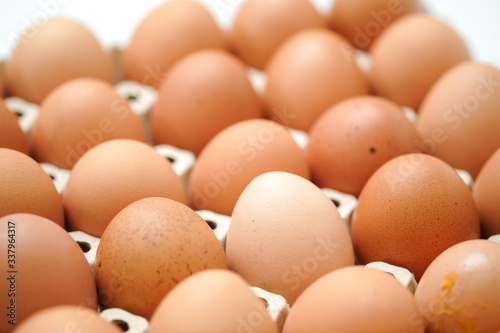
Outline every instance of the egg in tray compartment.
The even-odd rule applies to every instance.
[[[21,50],[37,44],[25,43],[5,66],[6,75],[0,75],[0,91],[11,85],[0,109],[0,198],[0,220],[5,230],[1,244],[16,244],[16,256],[1,288],[18,293],[5,298],[9,317],[23,323],[13,332],[26,332],[40,329],[112,332],[212,331],[301,333],[331,331],[498,332],[500,239],[498,193],[497,109],[500,104],[496,84],[500,79],[499,69],[472,61],[462,40],[445,24],[420,11],[418,4],[412,1],[395,23],[379,31],[380,38],[365,30],[361,41],[340,18],[356,8],[337,0],[328,18],[321,16],[306,0],[272,2],[284,14],[278,21],[262,15],[261,26],[276,29],[276,37],[251,27],[263,0],[247,0],[240,10],[232,30],[221,32],[207,8],[193,1],[181,0],[164,3],[139,23],[128,46],[105,51],[90,33],[76,21],[54,19],[37,39],[52,38],[52,44],[81,42],[87,61],[61,51],[60,57],[74,58],[59,75],[47,75],[56,48],[36,48],[48,65],[31,67]],[[448,57],[402,56],[414,47],[427,48],[437,44]],[[412,38],[406,50],[393,48],[402,34],[428,31],[428,38]],[[381,20],[395,8],[385,8],[373,0],[364,0]],[[34,82],[50,77],[42,92],[21,79],[27,70]],[[153,44],[146,36],[160,26],[163,32]],[[419,71],[393,77],[394,68]],[[39,291],[38,302],[20,300]],[[8,332],[14,327],[4,320],[0,330]],[[349,14],[363,26],[366,16]],[[81,69],[90,77],[79,78]],[[66,30],[58,38],[55,30]]]

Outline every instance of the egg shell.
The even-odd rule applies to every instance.
[[[109,83],[96,79],[82,78],[69,81],[52,91],[42,104],[38,116],[31,133],[35,158],[40,162],[47,162],[66,169],[71,169],[81,156],[91,148],[102,142],[114,139],[123,138],[145,141],[145,135],[140,119],[131,110],[127,101],[118,95]]]
[[[283,333],[299,333],[314,332],[318,333],[341,332],[363,333],[368,332],[424,332],[423,321],[412,294],[391,275],[374,269],[360,266],[353,266],[339,269],[324,276],[307,288],[292,307],[284,326]]]
[[[226,215],[230,215],[240,195],[253,178],[263,173],[273,171],[286,171],[309,179],[309,171],[305,155],[295,142],[285,127],[271,120],[258,119],[244,121],[230,126],[219,133],[207,144],[199,156],[190,176],[189,193],[191,204],[197,210],[205,209]]]
[[[356,48],[367,51],[374,41],[380,34],[385,29],[398,19],[406,15],[417,12],[421,10],[421,5],[419,1],[409,0],[363,0],[355,2],[348,0],[336,0],[333,4],[331,11],[328,17],[330,26],[348,39]]]
[[[329,107],[345,98],[369,93],[369,88],[365,77],[354,60],[354,48],[340,35],[326,29],[307,29],[296,34],[284,42],[274,54],[266,67],[268,78],[264,99],[269,117],[287,126],[307,131],[318,117]]]
[[[479,332],[484,333],[488,332],[495,333],[500,330],[500,318],[497,313],[500,306],[500,289],[498,283],[500,279],[500,244],[485,240],[471,240],[454,245],[439,255],[431,264],[425,272],[416,290],[415,297],[420,311],[426,319],[427,325],[427,332]]]
[[[473,195],[479,214],[481,226],[481,234],[484,239],[500,233],[500,207],[499,203],[500,193],[500,176],[498,171],[500,170],[500,147],[487,161],[481,170],[476,180],[473,190]]]
[[[433,155],[445,161],[454,167],[468,171],[472,177],[476,178],[481,168],[489,157],[500,147],[500,94],[500,70],[490,65],[470,61],[457,65],[444,74],[433,86],[426,97],[419,111],[418,129]]]
[[[18,96],[28,101],[38,104],[54,89],[65,82],[80,77],[86,77],[99,79],[112,83],[112,67],[110,58],[94,36],[85,26],[73,20],[64,18],[53,18],[38,23],[31,27],[20,37],[5,68],[6,84],[11,95]]]
[[[229,33],[231,45],[235,53],[249,65],[259,69],[264,69],[267,62],[272,55],[284,41],[296,33],[302,30],[312,28],[319,28],[325,26],[325,21],[316,10],[309,0],[249,0],[244,2],[238,11],[235,17]]]
[[[5,65],[3,61],[0,61],[0,98],[3,98],[5,93],[5,78],[4,69]]]
[[[372,63],[369,72],[370,82],[376,94],[388,98],[401,105],[410,107],[417,110],[426,94],[439,77],[456,64],[471,59],[466,44],[458,34],[447,24],[434,18],[427,14],[410,14],[398,20],[381,33],[370,49]]]
[[[0,147],[7,148],[19,151],[25,154],[29,155],[29,150],[26,136],[21,129],[17,120],[16,115],[8,110],[4,103],[0,97]]]
[[[374,96],[360,96],[350,98],[336,104],[325,112],[315,123],[311,129],[309,143],[307,150],[309,163],[314,181],[318,186],[332,188],[350,194],[358,196],[369,177],[383,164],[393,158],[402,154],[423,152],[419,145],[421,140],[420,136],[415,127],[405,116],[401,107],[387,99]]]
[[[13,214],[0,218],[0,224],[5,232],[1,237],[1,242],[4,246],[6,254],[0,259],[3,274],[0,283],[0,287],[5,291],[0,299],[2,308],[6,309],[14,303],[14,318],[7,316],[0,323],[0,331],[10,333],[15,326],[7,321],[14,319],[16,326],[36,312],[49,307],[59,305],[77,305],[97,309],[97,298],[95,284],[90,268],[81,249],[65,230],[50,220],[36,215],[28,214]],[[13,244],[14,257],[7,257],[7,244]],[[8,309],[4,312],[12,315],[12,310]]]
[[[150,120],[153,137],[155,144],[168,144],[191,151],[198,155],[206,144],[219,132],[230,125],[244,120],[263,117],[262,105],[247,76],[246,66],[238,59],[226,52],[218,50],[203,50],[192,53],[176,63],[171,69],[168,76],[163,82],[159,90],[159,98],[152,112]]]
[[[240,196],[233,212],[226,242],[226,252],[228,267],[244,277],[250,284],[281,295],[292,305],[300,294],[314,281],[333,270],[350,265],[354,265],[354,253],[347,228],[335,206],[321,190],[309,181],[299,176],[283,172],[270,172],[261,175],[252,180]]]
[[[375,261],[381,261],[406,268],[413,273],[418,281],[430,263],[442,252],[453,245],[466,240],[478,238],[480,233],[478,213],[470,190],[460,178],[455,170],[444,162],[430,155],[418,154],[407,154],[392,159],[379,168],[367,182],[358,199],[358,203],[352,219],[351,234],[355,252],[359,263],[364,264]]]
[[[16,213],[29,213],[39,215],[53,221],[64,228],[64,215],[61,199],[52,181],[39,164],[30,157],[20,152],[6,148],[0,148],[0,190],[0,216],[3,216]]]
[[[122,332],[117,326],[102,319],[97,312],[88,308],[81,306],[69,305],[52,307],[38,312],[34,314],[27,319],[18,327],[12,332],[17,333],[30,333],[34,332],[43,333],[66,332],[74,331],[80,333],[93,333],[97,332],[108,333],[118,333]]]
[[[166,332],[178,333],[185,332],[204,332],[208,333],[249,331],[257,333],[278,333],[277,326],[271,319],[263,302],[249,289],[249,285],[238,275],[226,270],[212,269],[197,273],[181,282],[163,299],[153,316],[150,323],[149,333]]]
[[[175,62],[190,53],[199,50],[209,48],[226,49],[226,40],[213,18],[205,7],[196,1],[186,0],[176,0],[163,3],[144,18],[134,32],[128,45],[122,53],[123,70],[125,79],[134,80],[143,84],[158,87],[164,76]]]
[[[332,105],[346,98],[369,93],[369,88],[365,77],[354,60],[354,48],[340,35],[326,29],[307,29],[294,35],[281,45],[271,58],[266,68],[268,79],[264,97],[269,117],[287,126],[307,131],[318,117]]]
[[[83,231],[94,236],[100,237],[111,220],[124,208],[135,201],[147,197],[167,197],[187,205],[186,194],[180,177],[176,174],[168,161],[160,155],[151,147],[144,143],[126,139],[119,139],[105,142],[89,150],[77,163],[71,173],[62,198],[67,220],[68,229]]]
[[[151,197],[139,200],[126,207],[116,215],[103,233],[97,252],[94,270],[101,305],[105,308],[117,307],[149,319],[162,299],[174,286],[187,277],[198,271],[213,268],[223,269],[227,267],[224,253],[214,233],[204,220],[188,207],[176,201],[165,198]]]

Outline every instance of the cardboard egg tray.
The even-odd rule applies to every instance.
[[[141,117],[149,136],[148,114],[158,98],[158,93],[154,88],[132,81],[120,81],[114,86],[118,94],[129,100],[132,111]],[[154,147],[159,154],[170,161],[174,170],[180,177],[186,187],[190,172],[196,160],[195,155],[191,152],[168,145],[158,145]],[[147,331],[149,323],[145,318],[137,316],[119,308],[105,309],[99,308],[100,315],[105,319],[118,325],[124,332],[135,333],[143,333]],[[17,114],[20,126],[29,139],[30,131],[36,120],[38,114],[39,106],[27,102],[17,97],[7,97],[4,102],[11,111]],[[269,314],[281,331],[290,307],[282,296],[268,292],[258,287],[251,287],[252,291],[266,303]],[[332,189],[322,188],[323,193],[335,204],[349,231],[352,213],[356,207],[357,201],[356,197]],[[214,232],[224,250],[228,231],[231,220],[229,216],[219,214],[206,210],[198,210],[197,213],[207,222]],[[382,262],[373,262],[365,265],[392,274],[404,286],[414,293],[417,287],[417,283],[412,273],[406,269]],[[97,249],[99,245],[100,239],[79,231],[70,231],[70,235],[78,243],[85,255],[93,272]],[[59,193],[62,194],[71,172],[47,163],[39,163],[52,179]],[[261,71],[249,70],[249,78],[257,91],[262,91],[265,86],[266,77]],[[308,134],[299,130],[290,129],[292,136],[301,148],[306,148],[308,141]],[[472,178],[466,171],[456,170],[468,187],[472,188],[473,184]],[[410,120],[415,121],[417,116],[410,108],[404,110]],[[500,235],[490,237],[490,240],[500,243]]]

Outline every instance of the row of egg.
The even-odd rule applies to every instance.
[[[311,129],[311,144],[308,154],[313,152],[313,142],[318,142],[317,155],[325,159],[315,167],[314,162],[310,162],[310,171],[305,160],[283,126],[271,121],[252,121],[234,125],[232,135],[238,135],[231,138],[227,133],[225,139],[216,140],[214,137],[222,128],[239,121],[234,119],[226,113],[213,117],[215,110],[221,111],[246,109],[247,105],[251,112],[256,110],[255,105],[261,104],[245,79],[245,68],[240,65],[235,65],[232,72],[230,69],[223,69],[219,63],[235,63],[236,59],[220,51],[203,51],[184,58],[169,71],[169,74],[161,85],[153,82],[167,69],[159,60],[146,65],[142,64],[139,67],[145,70],[134,79],[141,82],[160,86],[160,98],[157,105],[166,104],[162,107],[156,107],[151,116],[153,137],[165,135],[166,139],[155,139],[156,142],[174,143],[171,134],[174,134],[181,138],[174,145],[200,152],[209,141],[205,150],[210,151],[210,146],[218,148],[218,150],[227,153],[222,156],[218,153],[201,153],[191,179],[196,179],[196,170],[202,167],[197,167],[204,164],[209,168],[205,171],[199,171],[201,173],[201,184],[190,189],[190,200],[196,208],[208,208],[223,213],[230,214],[240,194],[251,179],[258,174],[276,169],[295,173],[309,179],[309,171],[318,185],[337,188],[358,195],[369,176],[385,162],[393,157],[404,153],[419,151],[418,152],[431,152],[442,158],[445,157],[439,155],[436,147],[444,143],[452,144],[457,141],[453,135],[462,136],[459,148],[447,148],[446,151],[451,157],[446,157],[445,160],[456,167],[462,167],[470,172],[477,175],[478,169],[475,169],[478,164],[484,163],[485,159],[492,152],[491,146],[499,145],[494,142],[497,137],[493,110],[498,105],[498,92],[495,93],[498,70],[481,64],[467,63],[458,68],[468,68],[456,70],[457,73],[448,80],[449,83],[443,84],[444,88],[434,94],[441,96],[449,89],[449,100],[443,101],[442,105],[453,106],[458,95],[457,102],[459,107],[446,109],[446,117],[438,115],[436,122],[441,118],[445,120],[444,125],[432,123],[429,126],[430,135],[420,142],[413,136],[416,131],[408,125],[410,123],[401,117],[400,109],[396,106],[399,112],[393,116],[397,120],[389,121],[389,115],[380,116],[381,110],[389,109],[390,101],[371,97],[367,99],[352,99],[350,105],[346,100],[347,108],[359,112],[360,116],[354,116],[355,111],[336,112],[334,117],[335,124],[345,121],[338,129],[327,128],[334,125],[325,125],[323,130],[319,124],[315,141],[314,131]],[[309,129],[315,119],[300,120],[306,115],[313,114],[313,117],[318,117],[321,112],[337,102],[352,95],[365,94],[369,92],[367,88],[358,89],[357,87],[368,86],[352,57],[354,49],[343,41],[339,41],[339,36],[327,30],[316,29],[299,34],[282,47],[285,50],[288,44],[288,48],[295,51],[281,51],[276,54],[275,66],[269,65],[267,69],[269,79],[263,99],[265,101],[268,116],[278,122],[297,128]],[[75,163],[79,155],[106,137],[106,134],[115,133],[117,124],[121,120],[129,120],[132,123],[137,132],[141,131],[136,120],[130,120],[135,117],[127,110],[127,105],[114,95],[113,98],[102,102],[106,106],[109,117],[103,115],[96,116],[97,122],[77,128],[71,128],[70,124],[84,125],[84,118],[90,118],[89,110],[98,109],[98,106],[86,106],[87,117],[64,120],[64,111],[72,107],[71,101],[59,101],[52,97],[53,105],[62,105],[52,116],[48,111],[39,114],[46,114],[45,119],[55,122],[51,125],[39,125],[38,133],[43,133],[37,136],[37,130],[32,131],[33,147],[36,147],[35,141],[42,140],[48,148],[39,148],[41,153],[37,153],[35,148],[35,155],[39,161],[43,159],[37,155],[50,154],[58,149],[63,152],[58,166],[65,166],[65,162]],[[420,199],[421,194],[410,193],[401,205],[402,217],[395,218],[394,221],[408,220],[408,214],[417,216],[425,207],[427,211],[438,211],[442,216],[460,216],[455,226],[457,233],[453,233],[447,241],[451,240],[446,247],[460,239],[462,240],[468,237],[478,237],[477,218],[475,218],[469,197],[465,194],[463,202],[456,202],[456,206],[460,203],[460,210],[451,208],[451,213],[436,207],[437,202],[450,202],[443,193],[444,199],[430,198],[429,194],[423,195],[430,200],[422,203],[414,211],[407,211]],[[416,179],[408,185],[413,189],[419,189],[415,184],[421,184],[423,176],[415,171],[431,162],[432,167],[424,168],[425,179],[428,176],[427,172],[435,167],[443,173],[431,173],[440,181],[430,181],[430,188],[433,184],[438,188],[442,186],[442,178],[449,179],[450,185],[456,183],[456,177],[452,176],[447,168],[447,172],[440,169],[443,165],[433,160],[429,161],[419,156],[398,161],[396,172],[386,172],[384,177],[389,175],[389,179],[382,180],[376,187],[374,184],[373,188],[389,188],[391,190],[399,188],[401,183],[406,184],[409,177],[416,174]],[[108,170],[102,173],[113,179],[110,175],[116,175],[117,178],[123,177],[122,169],[128,163],[134,163],[124,159],[120,164],[117,157],[109,152],[101,152],[99,156],[109,157],[108,161],[115,159],[118,162],[107,169],[97,162],[89,162],[95,167],[92,171],[88,171],[80,182],[72,181],[78,184],[78,188],[87,184],[100,184],[100,179],[93,183],[92,180],[95,175],[97,178],[99,170]],[[97,193],[95,200],[91,201],[87,207],[84,207],[84,198],[74,199],[82,207],[76,208],[75,216],[89,213],[85,220],[90,221],[95,217],[92,216],[92,207],[99,207],[99,203],[102,203],[102,198],[113,199],[113,192],[103,191],[101,198]],[[333,146],[336,150],[347,149],[338,172],[334,172],[336,164],[341,159],[331,158],[332,162],[323,172],[326,176],[321,176],[322,172],[317,170],[329,162],[325,151],[331,151]],[[449,38],[451,44],[461,44],[452,37],[439,37],[441,35],[434,32],[428,34],[440,40],[433,44],[444,45],[443,50],[438,49],[437,53],[457,53],[459,57],[463,52],[449,51],[454,49],[450,44],[443,42]],[[51,138],[50,136],[68,128],[67,133],[80,133],[80,137],[75,140],[73,146],[60,138]],[[80,86],[70,93],[70,96],[81,95],[82,100],[97,103],[98,99],[84,94],[93,92],[93,89]],[[436,256],[432,253],[441,247],[445,247],[442,241],[433,241],[428,253],[422,254],[422,261],[429,265],[428,257]],[[421,69],[408,76],[440,73],[439,69],[423,70],[430,67],[428,63],[421,64]],[[359,149],[351,147],[356,131],[368,128],[360,137]],[[131,182],[130,188],[124,191],[125,193],[133,193],[135,189],[140,188],[139,184],[151,184],[151,181],[139,180],[137,183]],[[229,119],[228,123],[211,133],[205,134],[210,128],[217,128],[213,121],[219,119]],[[476,121],[469,126],[469,118],[473,119],[480,109],[483,117],[480,122],[484,125],[479,130]],[[466,89],[463,84],[457,90],[450,89],[451,84],[457,82],[457,77],[471,85]],[[201,8],[193,3],[190,4],[187,1],[175,2],[178,8]],[[361,175],[352,175],[352,180],[345,182],[354,189],[343,188],[341,184],[351,172],[361,172]],[[378,248],[379,251],[384,249],[380,244],[386,246],[387,241],[382,239],[368,243],[368,245]],[[376,204],[381,207],[391,208],[391,212],[380,213],[382,219],[392,214],[393,206],[388,207],[387,201]],[[279,165],[268,169],[260,169],[260,163],[275,161]],[[401,230],[401,235],[411,234],[415,232],[413,223],[404,226],[410,228]],[[381,124],[394,123],[391,128],[375,129],[378,116]],[[343,171],[347,174],[336,180],[321,180],[323,177],[331,177]],[[240,175],[254,167],[258,171],[247,179]],[[187,147],[188,144],[194,144],[195,139],[200,138],[205,141],[200,144],[202,148]],[[468,145],[471,144],[475,152],[474,158],[464,153]],[[463,142],[462,130],[466,129],[472,133],[471,138]],[[430,229],[426,235],[447,233],[448,231],[437,231],[436,229],[424,227],[422,229]],[[219,84],[214,80],[225,72],[228,76],[222,78],[227,85]],[[436,21],[427,17],[415,16],[413,18],[415,23],[417,17],[421,18],[419,22]],[[401,138],[394,140],[394,135],[388,135],[401,128]],[[409,267],[414,264],[417,265],[410,268],[416,272],[418,264],[425,265],[421,263],[405,263],[401,265]],[[418,67],[413,61],[411,65],[404,64],[401,67],[407,70]],[[290,52],[293,56],[290,65],[286,65],[286,53]],[[204,118],[200,111],[203,105],[208,105],[206,112],[209,115]],[[170,128],[155,130],[155,124],[170,125]],[[421,239],[415,239],[415,243],[420,243],[418,254],[427,246],[422,244]],[[127,77],[126,62],[128,50],[124,52],[124,70]],[[237,188],[236,193],[223,194],[233,186]],[[110,213],[105,223],[106,225],[119,210]],[[332,57],[336,57],[335,66],[328,71]],[[493,201],[489,206],[494,207],[494,196],[486,193],[486,197]],[[414,106],[411,101],[396,101],[404,105]],[[414,26],[406,29],[415,32],[423,29]],[[106,189],[112,189],[116,191],[117,187],[115,185],[108,183]],[[374,71],[377,63],[374,51],[372,67]],[[147,43],[145,37],[136,37],[140,43]],[[278,248],[289,250],[291,245],[279,245]],[[46,161],[54,163],[59,160],[51,156]],[[465,162],[454,162],[453,158],[467,156],[461,159]],[[36,70],[30,69],[29,75],[33,80]],[[214,31],[205,26],[199,30],[205,32]],[[443,61],[448,69],[454,61]],[[402,69],[396,69],[399,77],[404,77]],[[283,208],[278,216],[289,210],[296,212],[290,208]],[[398,59],[407,59],[408,57],[400,54],[395,55]],[[162,8],[170,8],[168,12],[173,13],[174,4]],[[157,57],[161,48],[155,44],[155,51]],[[273,79],[271,68],[277,68],[275,78]],[[341,135],[327,140],[323,139],[338,133]],[[381,193],[374,194],[383,200],[385,194]],[[221,144],[223,141],[232,143],[233,147]],[[378,90],[374,84],[373,88],[380,94],[389,94]],[[303,55],[301,52],[310,52],[314,48],[315,53]],[[399,199],[400,193],[388,193]],[[85,66],[71,66],[72,71]],[[425,114],[421,109],[419,119],[423,119]],[[370,166],[363,173],[360,166]],[[388,262],[394,259],[388,257],[390,254],[384,253]],[[284,292],[272,286],[267,286],[275,291]],[[36,36],[44,31],[40,29],[33,39],[41,38]],[[141,44],[140,49],[147,50],[147,45]],[[208,60],[210,65],[197,65]],[[364,212],[369,216],[372,212],[370,208]],[[447,33],[450,29],[438,24]],[[470,216],[469,219],[462,217],[462,209],[466,212],[463,216]],[[146,36],[153,33],[144,28]],[[262,203],[254,204],[260,211]],[[84,105],[81,101],[72,102],[77,105]],[[240,120],[259,116],[244,116]],[[376,137],[372,130],[382,137],[374,140]],[[495,217],[491,219],[493,225],[497,225]],[[395,85],[400,88],[405,86],[398,82]],[[333,96],[332,91],[339,92],[339,96]],[[169,114],[160,110],[174,110]],[[361,184],[350,185],[360,179]],[[401,50],[407,52],[409,47],[402,47]],[[473,78],[469,81],[462,78],[467,76]],[[171,41],[176,39],[171,35],[167,40]],[[327,97],[328,101],[321,101],[321,97]],[[119,154],[121,149],[111,148]],[[449,188],[445,193],[455,193]],[[291,153],[284,150],[291,146]],[[279,54],[285,54],[285,58],[279,58]],[[178,120],[179,126],[171,126]],[[412,51],[413,57],[420,53]],[[346,119],[339,119],[338,116],[346,116]],[[144,170],[147,176],[152,171]],[[450,132],[445,125],[452,126]],[[55,78],[56,75],[50,75],[45,77]],[[173,98],[179,96],[182,97],[177,101]],[[299,207],[304,203],[298,203],[294,205]],[[472,236],[463,235],[469,231]],[[17,66],[22,68],[30,68],[29,66]],[[284,67],[284,71],[280,72],[280,66]],[[405,95],[397,91],[397,96]],[[381,161],[373,161],[377,156]],[[462,188],[457,193],[465,193]],[[463,228],[462,223],[471,228]],[[400,248],[393,249],[394,252],[400,251]],[[240,97],[235,101],[229,98]],[[386,104],[378,107],[376,103]],[[236,158],[229,153],[235,152]],[[42,50],[36,52],[42,56]],[[321,57],[330,59],[321,61]],[[42,84],[41,86],[48,87],[49,84]],[[48,102],[42,104],[42,110]],[[258,111],[261,117],[264,111]],[[132,148],[123,148],[135,152]],[[270,243],[276,242],[276,236]],[[293,264],[284,264],[294,268]],[[248,8],[253,1],[248,1]],[[244,6],[240,13],[245,13]],[[14,77],[23,77],[22,75],[14,75]],[[152,179],[159,178],[153,174]],[[391,42],[400,45],[402,42]],[[367,156],[360,161],[359,157]],[[179,39],[181,34],[175,33]],[[342,50],[342,58],[338,50]],[[216,75],[211,72],[215,68]],[[491,180],[483,182],[491,184]],[[387,231],[395,229],[387,227]],[[94,82],[96,87],[100,82]],[[348,160],[351,155],[354,160]],[[79,194],[79,189],[73,192]],[[395,60],[389,62],[394,65]],[[135,164],[142,164],[135,160]],[[191,107],[188,102],[194,103]],[[420,49],[423,44],[416,47]],[[278,203],[274,202],[273,205],[277,206]],[[138,28],[137,36],[141,29]],[[77,81],[70,84],[76,85]],[[277,91],[274,95],[273,88]],[[61,30],[61,27],[53,30]],[[299,69],[294,73],[293,69]],[[168,96],[162,99],[162,95]],[[291,242],[293,244],[297,243],[293,240]],[[268,263],[265,266],[274,265]],[[69,226],[72,222],[67,221]],[[186,118],[181,117],[188,114]],[[451,185],[450,188],[457,189]],[[282,236],[285,240],[289,238]],[[194,16],[184,15],[193,18]],[[220,133],[220,136],[227,131]],[[421,268],[418,269],[421,275]],[[174,22],[174,20],[164,20]],[[414,40],[410,38],[404,40]],[[396,99],[396,97],[386,96]],[[473,141],[478,138],[478,142]],[[354,153],[359,150],[359,154]],[[239,54],[242,59],[241,51]],[[341,1],[338,1],[340,7]],[[109,105],[112,105],[111,111]],[[352,126],[351,132],[349,126]]]

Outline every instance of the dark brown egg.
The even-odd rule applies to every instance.
[[[29,154],[29,150],[26,136],[21,129],[17,120],[16,115],[7,109],[1,98],[0,99],[0,147],[4,148],[8,148],[16,150],[28,155]]]

